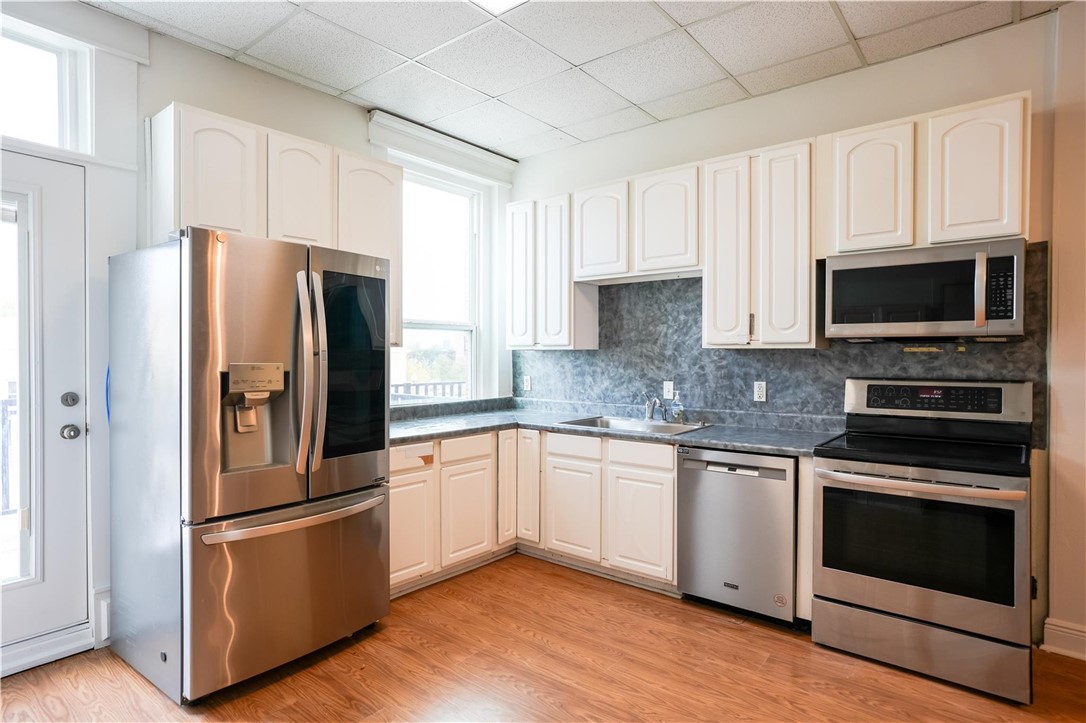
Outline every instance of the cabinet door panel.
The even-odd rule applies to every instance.
[[[497,544],[501,545],[516,538],[518,529],[517,518],[518,508],[517,501],[518,483],[518,434],[516,429],[499,431],[498,438],[497,492]]]
[[[633,270],[638,272],[671,270],[696,267],[698,263],[698,228],[697,167],[691,167],[635,178],[633,186],[634,249]]]
[[[507,345],[511,347],[532,346],[535,342],[536,299],[535,282],[535,231],[533,202],[522,202],[508,205],[506,216],[507,225],[509,284],[507,310]]]
[[[536,430],[519,429],[517,436],[517,538],[536,543],[540,543],[540,433]]]
[[[393,477],[389,489],[389,531],[390,584],[395,585],[424,575],[437,569],[438,491],[436,473],[431,469]]]
[[[810,341],[810,289],[811,267],[810,224],[810,146],[805,143],[763,153],[760,158],[759,273],[759,312],[756,317],[759,342],[767,344],[788,343],[805,343]]]
[[[569,195],[565,194],[538,203],[535,264],[536,276],[536,341],[543,346],[563,347],[571,345],[571,282],[569,224]]]
[[[251,236],[266,236],[266,225],[262,200],[265,196],[266,181],[259,165],[261,133],[256,126],[187,108],[180,110],[180,175],[181,183],[180,206],[180,221],[182,225],[203,225]]]
[[[624,274],[629,270],[628,255],[628,184],[624,181],[591,189],[579,191],[574,194],[574,279],[603,277]]]
[[[838,135],[835,139],[836,231],[836,247],[839,252],[912,245],[913,239],[913,156],[914,124],[911,122],[871,131]]]
[[[929,120],[929,239],[932,243],[1007,235],[1020,235],[1024,232],[1023,191],[1024,98],[1017,98],[992,105],[935,117]]]
[[[458,563],[489,551],[493,548],[496,523],[496,511],[494,501],[495,476],[493,459],[484,459],[473,462],[442,467],[440,475],[441,483],[441,563],[443,567]]]
[[[751,340],[749,332],[751,259],[750,252],[751,237],[750,158],[745,157],[709,164],[704,169],[703,232],[706,254],[703,284],[703,345],[746,344]]]
[[[601,464],[578,461],[557,457],[548,457],[545,467],[545,496],[546,515],[544,528],[546,549],[599,563],[601,555]]]
[[[268,237],[330,247],[334,246],[332,235],[332,152],[329,146],[304,139],[273,132],[268,132]]]
[[[337,240],[339,249],[388,259],[390,266],[388,294],[389,304],[389,339],[392,346],[402,346],[402,217],[403,169],[395,165],[338,150],[337,155]]]
[[[608,507],[608,559],[610,566],[669,581],[672,580],[674,499],[674,474],[641,469],[612,466],[608,471],[607,489]]]

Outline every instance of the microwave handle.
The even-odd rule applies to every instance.
[[[987,325],[986,314],[987,286],[987,278],[988,256],[987,252],[980,251],[975,254],[976,262],[974,284],[974,318],[975,327],[982,328]]]

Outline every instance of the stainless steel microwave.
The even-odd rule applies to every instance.
[[[1024,332],[1024,284],[1025,240],[1019,238],[886,252],[876,252],[831,257],[826,260],[826,337],[865,340],[897,338],[1022,336]]]

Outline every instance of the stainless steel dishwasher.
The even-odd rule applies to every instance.
[[[677,522],[677,583],[679,592],[794,623],[795,597],[796,462],[795,458],[767,456],[680,446],[677,450],[678,457]]]

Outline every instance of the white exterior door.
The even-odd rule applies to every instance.
[[[601,561],[601,464],[548,456],[545,467],[545,492],[546,516],[545,521],[546,549],[596,562]]]
[[[835,208],[836,220],[836,251],[843,252],[912,245],[913,241],[913,180],[915,123],[908,122],[885,128],[837,135],[834,139]]]
[[[3,220],[0,238],[0,398],[2,505],[0,512],[0,577],[2,581],[2,610],[0,626],[4,675],[94,646],[88,620],[87,505],[85,381],[85,212],[83,167],[3,151]]]
[[[438,549],[437,532],[439,524],[438,511],[438,492],[437,473],[432,469],[392,477],[389,488],[389,531],[390,585],[396,585],[420,577],[437,569],[437,553]]]
[[[628,247],[628,183],[624,181],[575,192],[573,230],[574,262],[573,275],[575,279],[595,278],[626,274],[629,270]]]
[[[698,223],[697,166],[637,177],[633,183],[633,271],[641,272],[663,271],[698,267]]]
[[[269,131],[267,141],[268,237],[327,247],[335,247],[332,231],[332,150],[330,146],[294,136]]]
[[[508,264],[507,345],[511,347],[531,347],[535,342],[535,309],[536,293],[534,201],[508,204],[506,210],[506,225]]]
[[[748,344],[750,340],[751,216],[750,157],[743,157],[707,164],[704,169],[703,232],[706,250],[703,290],[703,346]]]

